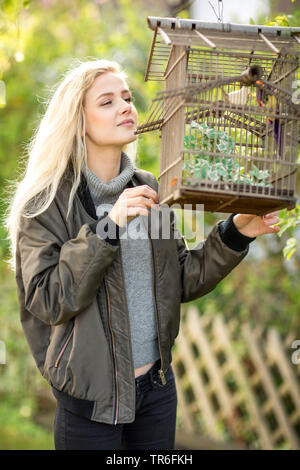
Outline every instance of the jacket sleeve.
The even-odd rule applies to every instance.
[[[171,212],[171,226],[176,240],[178,257],[181,272],[182,290],[181,303],[192,301],[212,291],[222,279],[226,277],[242,260],[247,254],[249,250],[249,245],[247,244],[246,248],[241,251],[236,251],[225,244],[220,235],[220,225],[224,221],[219,221],[212,229],[205,240],[200,243],[190,251],[186,246],[184,239],[176,227],[176,220],[173,209]]]
[[[75,238],[68,239],[64,222],[61,217],[58,209],[53,200],[51,212],[47,210],[43,213],[33,218],[22,217],[18,238],[17,249],[19,251],[22,277],[24,288],[24,302],[27,310],[42,321],[50,325],[56,325],[66,322],[73,317],[81,313],[93,300],[96,295],[106,269],[110,266],[116,256],[119,246],[110,244],[95,234],[88,224],[83,224]]]

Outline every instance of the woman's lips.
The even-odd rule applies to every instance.
[[[119,126],[132,126],[134,125],[134,121],[131,119],[127,119],[129,120],[125,120],[121,123],[117,125]]]
[[[122,126],[129,127],[134,125],[134,123],[132,122],[125,122],[127,123],[123,123],[118,126]]]

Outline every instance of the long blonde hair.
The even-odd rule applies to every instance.
[[[20,161],[28,156],[28,162],[21,174],[21,180],[8,181],[7,191],[9,203],[4,219],[4,225],[8,231],[10,246],[11,257],[6,261],[12,270],[16,271],[16,250],[17,236],[20,226],[21,217],[34,217],[42,213],[49,207],[55,196],[60,182],[67,168],[72,168],[72,185],[68,205],[67,218],[69,216],[76,191],[80,183],[80,176],[83,165],[87,165],[87,156],[85,140],[85,118],[83,110],[85,95],[93,83],[96,77],[106,72],[113,72],[127,79],[127,75],[117,62],[104,59],[93,59],[85,62],[77,60],[63,76],[61,81],[55,86],[52,95],[46,103],[46,110],[30,141],[25,147],[25,155],[20,157]],[[136,141],[122,148],[135,163],[136,155]],[[34,209],[27,212],[26,208],[34,199]],[[80,135],[83,129],[83,137]]]

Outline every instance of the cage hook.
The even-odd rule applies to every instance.
[[[223,9],[224,5],[223,4],[223,0],[218,0],[218,14],[217,14],[215,9],[213,5],[210,0],[208,0],[208,2],[213,10],[217,18],[218,22],[222,22],[223,24]]]
[[[180,30],[181,26],[181,20],[180,22],[181,18],[177,16],[176,19],[176,24],[177,28],[179,28]]]

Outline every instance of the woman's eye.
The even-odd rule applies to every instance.
[[[101,106],[104,106],[109,104],[113,102],[110,100],[108,101],[107,101],[101,104]],[[131,97],[127,97],[129,98],[125,98],[125,101],[132,102],[133,100],[133,98]]]

